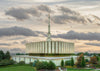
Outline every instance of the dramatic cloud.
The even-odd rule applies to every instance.
[[[10,49],[10,51],[23,51],[19,48],[12,48],[14,49]]]
[[[98,46],[100,46],[100,43],[84,43],[87,45]]]
[[[0,36],[14,36],[18,35],[29,36],[38,36],[38,34],[37,33],[32,31],[32,30],[26,28],[20,27],[13,27],[9,28],[4,28],[0,29]]]
[[[5,46],[10,46],[12,44],[4,43],[0,43],[1,47],[2,45]]]
[[[42,11],[50,13],[51,12],[53,11],[46,5],[41,5],[37,7],[39,8],[38,9]]]
[[[79,13],[72,10],[66,7],[62,7],[64,6],[60,7],[60,9],[58,10],[60,10],[64,13],[74,15],[81,15]]]
[[[80,16],[76,16],[72,15],[72,16],[65,14],[61,15],[58,15],[53,17],[52,21],[57,24],[61,24],[72,23],[79,23],[80,25],[80,23],[84,24],[88,23],[87,22],[84,17]]]
[[[36,5],[34,9],[33,7],[27,8],[12,8],[7,11],[6,12],[5,14],[13,17],[17,19],[18,20],[26,20],[34,17],[38,23],[38,19],[45,20],[44,22],[46,23],[47,19],[46,21],[47,16],[46,18],[47,14],[43,12],[45,12],[49,13],[50,12],[52,16],[51,17],[51,21],[53,21],[53,23],[58,24],[65,24],[69,23],[84,24],[91,24],[89,23],[93,24],[92,23],[100,24],[99,21],[100,23],[100,18],[94,15],[92,15],[92,18],[95,18],[96,22],[93,20],[92,21],[90,16],[90,19],[88,16],[84,16],[79,13],[78,12],[66,7],[62,6],[56,6],[58,7],[54,6],[52,7],[54,7],[58,10],[51,9],[53,8],[46,5],[38,5],[37,7]],[[58,13],[60,14],[55,14]],[[42,14],[42,18],[41,16]]]
[[[23,9],[25,8],[12,8],[7,11],[6,12],[6,13],[4,14],[9,15],[19,20],[22,20],[29,19],[31,14],[31,16],[37,16],[35,17],[40,16],[40,14],[37,9],[33,8]]]
[[[52,21],[57,24],[63,24],[70,23],[74,23],[85,24],[93,22],[91,20],[91,19],[85,16],[79,15],[81,14],[77,12],[68,8],[62,6],[62,7],[59,8],[59,10],[63,13],[61,15],[57,15],[53,16]]]
[[[22,43],[20,44],[25,44],[29,41],[24,40],[20,42]]]
[[[72,39],[85,40],[96,40],[100,41],[100,33],[90,33],[92,32],[86,33],[80,33],[73,31],[69,31],[68,33],[64,34],[59,34],[56,36],[52,36],[55,37],[66,39]]]
[[[11,51],[9,52],[14,53],[25,53],[25,49],[15,48],[9,50]]]

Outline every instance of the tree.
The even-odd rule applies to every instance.
[[[94,56],[90,58],[90,64],[97,64],[97,60],[96,56]]]
[[[7,51],[5,55],[5,59],[11,60],[10,59],[11,57],[9,51]]]
[[[1,49],[0,54],[0,61],[4,59],[5,55],[3,51]]]
[[[74,61],[72,57],[71,60],[71,66],[74,66]]]
[[[85,67],[85,62],[84,55],[82,53],[77,59],[77,61],[76,66],[79,67]]]
[[[84,56],[82,58],[81,67],[85,67],[86,66]]]
[[[56,65],[51,61],[49,61],[48,68],[48,70],[52,70],[56,69]]]
[[[61,67],[64,67],[64,60],[62,60],[61,63]]]

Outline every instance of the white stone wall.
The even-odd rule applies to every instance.
[[[60,58],[56,57],[51,57],[51,60],[48,56],[47,58],[45,57],[40,57],[39,58],[37,57],[32,56],[34,57],[31,56],[27,57],[28,56],[12,56],[12,59],[18,63],[21,61],[25,61],[26,64],[28,64],[32,62],[33,62],[38,59],[40,61],[48,61],[46,62],[52,61],[57,65],[55,66],[60,66],[62,58],[65,62],[66,61],[71,60],[71,57],[63,57],[65,58],[61,57],[63,58],[59,57]],[[76,61],[77,57],[73,57],[73,58],[76,63],[77,59]],[[52,60],[52,58],[53,58],[53,59]]]
[[[55,54],[70,54],[74,53],[74,43],[71,43],[59,41],[52,41],[46,42],[48,41],[44,41],[40,42],[36,42],[28,43],[26,45],[26,53],[40,53],[38,54],[43,53],[45,53],[52,54],[50,53]]]

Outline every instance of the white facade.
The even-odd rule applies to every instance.
[[[38,59],[40,61],[48,61],[46,62],[52,61],[57,65],[55,66],[60,66],[62,58],[64,61],[68,61],[72,59],[70,58],[73,57],[73,58],[76,63],[77,59],[76,61],[77,57],[75,56],[74,58],[73,56],[65,57],[41,57],[37,56],[39,57],[35,56],[28,56],[24,55],[26,56],[22,55],[15,55],[17,56],[12,56],[12,59],[18,63],[21,61],[25,61],[26,64],[32,63],[36,60]]]
[[[30,53],[39,54],[73,54],[74,52],[74,43],[71,43],[59,41],[43,41],[39,42],[35,42],[27,43],[26,46],[26,53]]]

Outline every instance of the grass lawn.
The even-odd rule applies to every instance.
[[[67,69],[67,71],[93,71],[95,70],[87,69]]]
[[[33,67],[29,66],[10,66],[8,67],[2,67],[1,66],[0,71],[35,71]]]
[[[100,61],[100,56],[99,58],[99,63]]]

